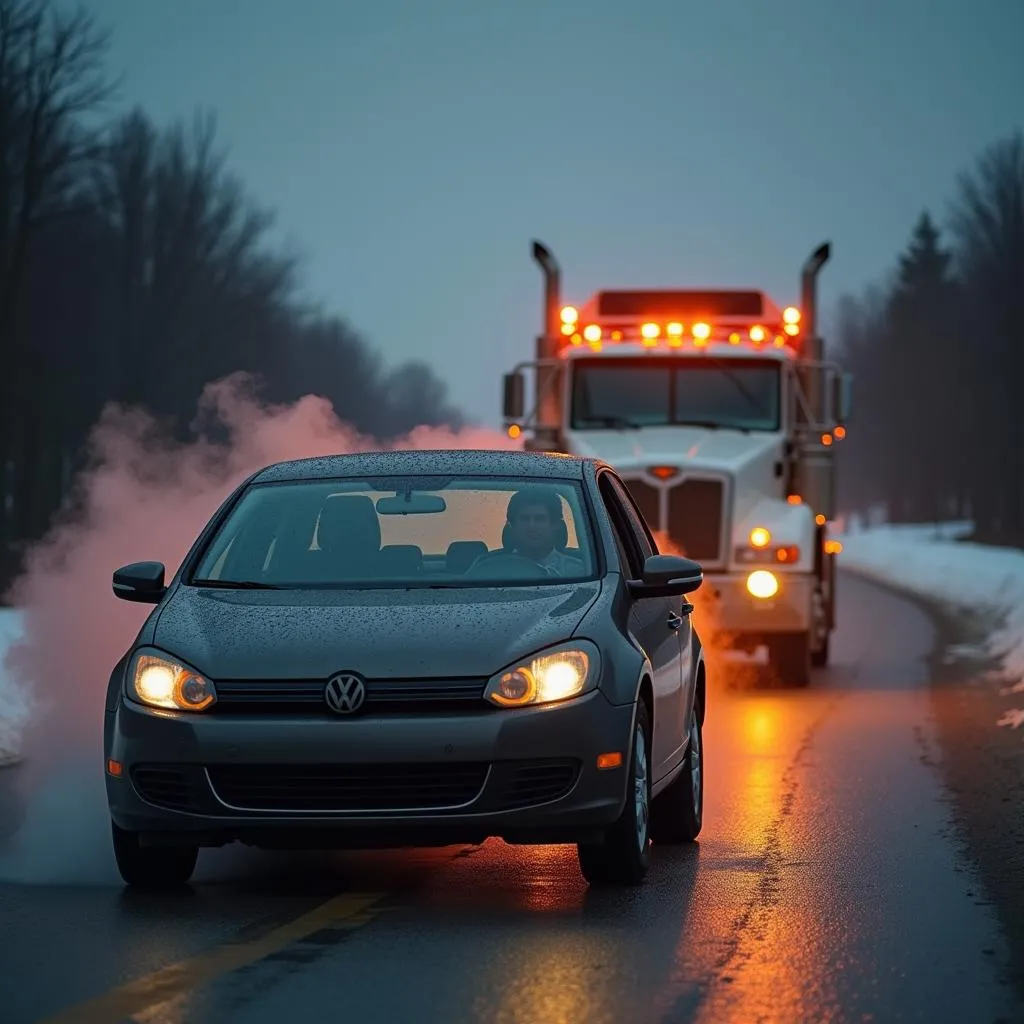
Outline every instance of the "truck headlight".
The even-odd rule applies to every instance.
[[[129,666],[125,682],[127,696],[149,707],[178,711],[204,711],[216,701],[216,691],[213,683],[191,667],[155,650],[143,649],[135,653]]]
[[[754,598],[767,599],[776,595],[779,589],[779,583],[775,574],[768,570],[761,569],[751,572],[748,576],[746,582],[747,590]]]
[[[594,688],[599,674],[599,655],[595,646],[585,641],[577,641],[533,656],[503,670],[491,678],[484,692],[484,697],[502,708],[511,708],[549,704],[574,698]]]

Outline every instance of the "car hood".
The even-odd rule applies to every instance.
[[[600,582],[531,588],[385,591],[237,591],[178,587],[156,621],[152,644],[214,679],[322,679],[342,670],[352,670],[371,678],[487,677],[515,660],[570,637],[600,593]]]

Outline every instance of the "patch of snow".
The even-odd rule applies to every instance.
[[[1008,726],[1012,728],[1016,728],[1024,725],[1024,709],[1012,709],[1005,712],[1001,719],[996,724],[1000,726]]]
[[[947,607],[951,612],[989,621],[993,626],[985,641],[984,652],[1001,667],[1002,681],[1017,680],[1016,684],[1000,691],[1001,695],[1024,692],[1024,552],[1008,548],[989,547],[957,540],[971,532],[971,523],[956,522],[943,524],[887,525],[849,530],[836,537],[843,543],[838,563],[867,578],[895,586]],[[1024,709],[1008,709],[998,723],[1016,728],[1024,723]],[[959,648],[958,654],[975,653],[969,648]]]
[[[0,766],[18,761],[20,746],[20,734],[29,714],[29,702],[27,696],[6,671],[5,666],[7,650],[21,636],[22,628],[21,613],[15,610],[0,608]]]

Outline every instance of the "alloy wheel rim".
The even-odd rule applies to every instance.
[[[648,823],[648,771],[646,751],[646,740],[643,730],[638,726],[636,731],[634,782],[634,794],[637,840],[640,851],[646,847]]]
[[[702,756],[701,739],[696,710],[695,708],[691,721],[690,732],[690,770],[694,811],[699,815],[701,808],[702,784]]]

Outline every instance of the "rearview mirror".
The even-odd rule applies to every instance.
[[[378,499],[375,506],[378,513],[384,515],[428,514],[444,512],[447,507],[445,500],[441,497],[436,495],[407,493],[400,496],[391,496]]]
[[[522,372],[513,372],[505,375],[503,379],[504,383],[504,418],[510,420],[519,420],[523,418],[525,401],[525,391],[524,378]]]
[[[113,572],[112,585],[114,595],[120,599],[133,602],[157,604],[165,594],[165,566],[162,562],[148,561],[126,565]]]
[[[650,555],[645,561],[641,579],[629,581],[629,588],[636,597],[657,597],[680,596],[696,591],[703,584],[703,572],[700,564],[684,557],[666,554]]]

